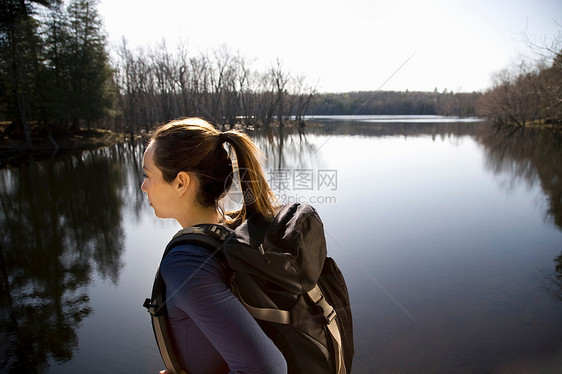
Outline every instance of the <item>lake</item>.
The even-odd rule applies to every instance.
[[[471,373],[556,372],[562,367],[562,138],[551,133],[495,128],[479,120],[442,117],[354,116],[350,117],[314,117],[305,132],[291,131],[250,132],[265,155],[264,168],[280,202],[312,202],[325,223],[329,255],[335,259],[345,275],[350,292],[354,323],[355,353],[352,373]],[[153,278],[165,244],[180,227],[175,221],[157,219],[140,189],[143,144],[122,144],[0,170],[1,238],[0,372],[14,373],[156,373],[163,368],[143,302],[150,294]],[[227,204],[237,204],[237,195],[232,193]]]

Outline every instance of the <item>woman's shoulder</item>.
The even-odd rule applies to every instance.
[[[195,243],[182,243],[171,249],[162,260],[160,266],[160,270],[163,274],[176,271],[187,272],[191,270],[205,270],[220,273],[221,276],[227,272],[226,260],[220,250],[215,248],[211,248]]]
[[[216,290],[213,292],[221,292],[228,288],[230,273],[225,260],[222,260],[217,251],[195,244],[182,244],[175,247],[165,256],[160,265],[159,271],[165,284],[167,290],[182,290],[181,294],[183,298],[187,298],[195,302],[195,295],[199,295],[202,290]]]
[[[165,258],[172,254],[181,254],[189,256],[196,256],[201,255],[210,256],[214,255],[220,251],[216,248],[213,248],[199,244],[195,243],[182,243],[174,246],[168,253]]]

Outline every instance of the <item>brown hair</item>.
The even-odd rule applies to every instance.
[[[275,213],[274,200],[274,195],[267,182],[259,161],[260,153],[256,146],[246,134],[235,130],[231,130],[221,133],[209,123],[199,118],[187,118],[172,121],[157,128],[151,136],[151,141],[155,143],[154,156],[155,165],[161,170],[164,180],[171,183],[180,171],[193,172],[197,177],[199,184],[197,199],[202,206],[218,208],[218,203],[228,192],[233,182],[234,173],[232,159],[223,145],[226,141],[233,149],[240,181],[241,190],[244,199],[242,208],[237,211],[227,213],[231,218],[227,223],[235,226],[240,223],[250,214],[259,214],[266,217],[271,217]]]

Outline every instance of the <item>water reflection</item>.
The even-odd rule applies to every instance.
[[[547,274],[545,284],[545,288],[556,300],[562,301],[562,254],[554,259],[555,266],[555,270],[554,274]]]
[[[481,122],[397,122],[378,122],[374,123],[366,122],[359,122],[352,120],[343,120],[339,119],[323,123],[314,123],[307,128],[310,133],[334,136],[339,135],[353,135],[378,137],[393,136],[413,137],[430,135],[434,140],[438,137],[444,138],[452,136],[458,136],[473,135],[488,127],[485,123]]]
[[[311,168],[317,166],[319,150],[331,137],[342,136],[387,137],[406,137],[431,136],[433,140],[469,136],[483,146],[486,168],[496,176],[507,178],[500,182],[507,190],[523,182],[530,186],[539,183],[546,202],[540,207],[545,220],[562,231],[562,134],[549,131],[517,128],[496,128],[487,123],[474,121],[431,123],[363,123],[351,120],[333,120],[322,123],[317,122],[308,126],[305,131],[290,128],[270,129],[265,133],[255,132],[251,134],[267,157],[266,168],[270,173],[276,170],[288,169]],[[562,301],[562,255],[554,259],[555,270],[545,275],[544,283],[549,293]],[[325,139],[319,143],[311,141],[311,137],[324,136]]]
[[[71,361],[79,345],[78,326],[99,307],[89,300],[88,286],[96,287],[93,281],[98,276],[118,286],[120,276],[126,278],[127,271],[122,271],[125,238],[128,223],[135,225],[153,214],[141,189],[143,143],[127,143],[102,150],[85,152],[78,156],[68,156],[39,164],[29,163],[16,169],[0,170],[0,295],[0,372],[48,372],[49,361]],[[442,139],[450,143],[465,136],[473,139],[482,147],[486,168],[507,188],[525,183],[532,186],[540,186],[545,196],[541,211],[549,223],[562,230],[562,141],[551,133],[495,129],[483,123],[361,123],[350,121],[310,124],[305,130],[271,128],[267,131],[250,133],[266,156],[265,172],[288,169],[308,169],[334,167],[326,160],[326,142],[339,141],[346,137],[429,137],[435,141]],[[452,307],[446,321],[430,321],[435,326],[462,331],[470,317],[466,313],[478,315],[487,301],[463,296],[468,302],[461,308]],[[414,355],[427,353],[414,344],[411,335],[400,337],[393,324],[385,320],[376,322],[385,328],[376,332],[377,338],[361,331],[370,344],[391,342],[403,339],[404,344],[381,351],[389,353],[393,348],[405,353],[409,344]],[[562,301],[562,253],[557,256],[557,249],[547,259],[552,265],[544,281],[547,291],[557,300]],[[372,352],[362,344],[356,370],[361,373],[362,364],[367,372],[375,366],[371,364]],[[454,295],[473,279],[459,277],[457,286],[450,289],[424,278],[426,288],[439,287]],[[117,343],[115,360],[133,356],[138,360],[137,348]],[[420,337],[437,346],[450,336],[420,333]],[[140,306],[132,304],[115,307],[129,318]],[[379,304],[376,311],[383,319],[393,315],[394,305],[386,315]],[[456,301],[455,296],[443,296],[443,309]],[[349,142],[363,145],[361,151],[371,153],[370,142]],[[407,257],[396,257],[403,261],[401,268],[412,266]],[[496,314],[483,315],[501,319],[508,306]],[[446,261],[431,252],[426,254],[433,261]],[[134,239],[144,242],[153,232]],[[342,155],[343,160],[353,160],[356,155]],[[356,282],[354,291],[360,294],[362,285]],[[404,295],[417,292],[415,288],[404,290]],[[142,310],[142,326],[148,325]],[[417,295],[413,295],[410,300],[414,306]],[[349,280],[360,279],[352,273]],[[369,326],[369,320],[357,324]],[[131,329],[141,330],[131,322]],[[400,282],[391,285],[399,290]],[[81,340],[93,338],[80,335]],[[129,282],[137,287],[139,282]],[[490,298],[498,297],[492,292]]]
[[[140,188],[143,178],[144,173],[142,167],[142,160],[146,142],[142,140],[137,140],[123,144],[115,145],[118,159],[118,163],[121,170],[122,177],[124,180],[122,194],[122,198],[126,200],[127,210],[134,215],[134,221],[138,222],[141,218],[141,215],[146,213],[149,209],[145,195]]]
[[[508,189],[522,181],[531,186],[538,182],[544,195],[545,202],[541,205],[544,220],[562,230],[562,133],[534,129],[512,128],[495,128],[481,135],[479,139],[485,147],[487,167],[496,175],[505,176],[504,187]],[[554,259],[554,271],[544,274],[544,286],[549,293],[558,300],[562,301],[562,254]]]
[[[48,366],[51,359],[60,362],[70,360],[78,344],[76,330],[82,320],[92,313],[85,287],[90,284],[95,270],[105,279],[117,284],[122,263],[120,258],[123,251],[123,233],[121,222],[123,175],[121,171],[123,152],[118,146],[101,150],[85,152],[78,156],[68,156],[38,164],[31,162],[16,169],[0,170],[0,200],[2,211],[0,218],[1,307],[0,331],[2,372],[33,373],[43,372]]]
[[[508,176],[507,188],[521,180],[529,184],[539,183],[547,199],[547,206],[544,212],[546,220],[551,220],[558,228],[562,229],[562,135],[556,132],[527,129],[497,128],[488,132],[484,136],[480,136],[480,140],[485,146],[487,166],[495,174]]]
[[[471,136],[484,146],[487,168],[496,175],[507,175],[509,180],[505,187],[516,184],[521,180],[530,185],[538,182],[547,198],[547,206],[544,212],[546,219],[551,219],[558,228],[562,229],[562,134],[549,131],[526,129],[496,128],[486,123],[476,122],[442,123],[361,123],[349,121],[334,121],[309,125],[305,131],[290,128],[270,129],[266,132],[254,132],[250,134],[268,158],[267,167],[275,169],[307,167],[313,167],[318,161],[319,146],[310,141],[310,136],[359,136],[372,137],[401,136],[405,137],[430,136],[434,139],[457,138]]]
[[[297,169],[295,168],[310,167],[317,162],[316,157],[318,150],[317,146],[307,137],[308,130],[299,127],[298,129],[280,127],[278,128],[270,128],[259,131],[250,131],[249,134],[257,145],[266,158],[266,163],[264,167],[269,170],[278,170],[290,168]],[[317,130],[312,134],[317,135]]]

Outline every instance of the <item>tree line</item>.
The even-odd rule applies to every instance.
[[[492,88],[485,93],[421,92],[359,92],[318,94],[316,88],[303,77],[290,74],[279,61],[264,70],[253,69],[251,60],[224,47],[196,54],[189,50],[187,43],[180,43],[171,50],[164,42],[152,47],[132,49],[124,40],[110,52],[96,0],[3,0],[0,9],[0,132],[8,137],[23,139],[29,148],[32,144],[32,131],[53,139],[52,134],[74,132],[82,128],[104,128],[134,134],[171,119],[186,116],[201,116],[217,124],[231,127],[237,124],[270,126],[274,121],[282,126],[289,119],[302,123],[306,115],[361,114],[418,114],[467,116],[482,115],[500,123],[515,123],[521,125],[540,120],[558,124],[562,122],[562,60],[560,49],[550,63],[525,68],[515,73],[507,70],[497,75]]]
[[[90,127],[101,118],[109,114],[117,94],[112,83],[112,73],[106,48],[105,36],[100,32],[101,22],[94,1],[73,0],[65,7],[61,0],[39,0],[33,1],[3,0],[0,15],[0,111],[2,119],[10,122],[7,131],[8,135],[23,136],[27,145],[31,147],[31,123],[38,123],[50,136],[53,131],[76,131],[82,123]]]
[[[433,92],[419,92],[373,91],[342,93],[335,93],[317,94],[313,99],[309,107],[310,114],[325,115],[364,115],[368,114],[379,115],[394,115],[398,114],[409,115],[441,115],[467,117],[476,115],[476,106],[480,93],[468,93],[438,92],[436,88]]]
[[[134,133],[160,121],[188,115],[201,116],[216,123],[232,127],[238,123],[249,125],[259,124],[268,127],[275,119],[282,127],[288,117],[301,123],[316,89],[307,83],[303,76],[293,76],[284,70],[280,61],[263,72],[252,69],[250,61],[238,53],[234,53],[225,46],[213,51],[194,55],[190,54],[185,44],[180,44],[176,51],[170,51],[164,42],[154,48],[131,50],[125,41],[119,46],[115,67],[116,84],[120,93],[118,101],[121,115],[127,130]]]
[[[317,94],[315,87],[302,76],[294,76],[285,70],[280,61],[261,71],[254,69],[250,60],[224,47],[194,55],[185,42],[170,49],[164,42],[152,47],[131,49],[125,39],[110,54],[96,0],[37,0],[33,1],[3,0],[5,4],[0,11],[0,121],[10,122],[3,134],[23,138],[30,147],[32,127],[45,134],[72,132],[82,127],[97,127],[135,134],[167,120],[184,116],[200,116],[219,124],[231,126],[237,123],[268,126],[275,121],[282,126],[288,118],[302,124],[305,114],[437,114],[467,116],[473,115],[476,95],[447,92],[357,92],[342,94]]]

